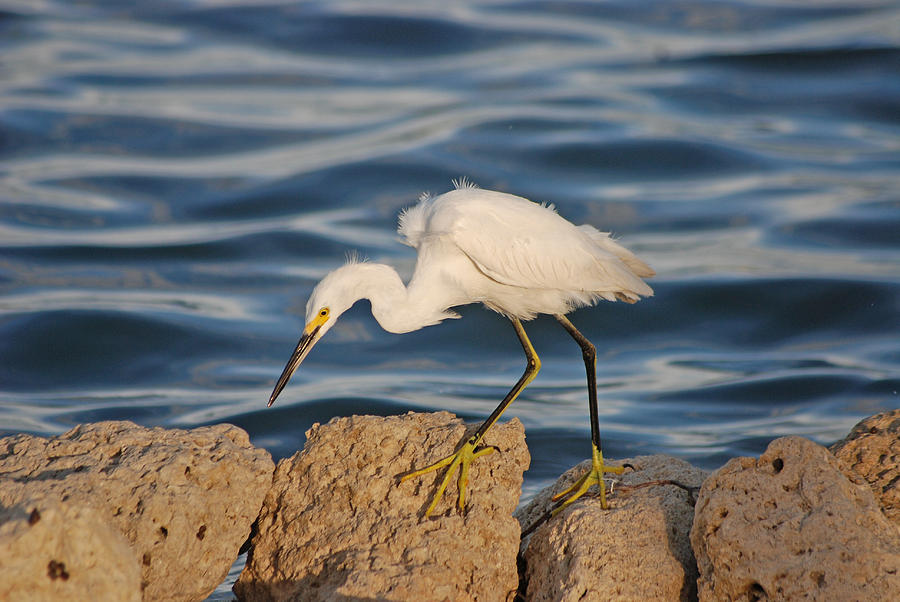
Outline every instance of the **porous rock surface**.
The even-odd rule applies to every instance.
[[[82,425],[51,439],[22,434],[0,439],[0,506],[11,507],[33,498],[61,500],[69,506],[95,510],[97,515],[124,536],[140,561],[143,600],[202,600],[223,580],[250,531],[271,480],[274,465],[268,452],[252,447],[244,430],[225,424],[186,430],[139,427],[131,422],[108,422]],[[69,541],[78,534],[63,531],[59,535]]]
[[[556,505],[549,498],[570,485],[590,468],[590,460],[583,462],[563,474],[555,484],[545,489],[515,514],[525,530],[542,519],[546,519],[529,537],[523,538],[522,551],[525,561],[525,599],[529,601],[580,601],[687,600],[695,598],[697,571],[690,545],[689,534],[694,513],[692,493],[674,485],[653,485],[635,488],[631,486],[658,480],[673,480],[697,491],[707,473],[679,459],[663,455],[635,457],[611,464],[631,464],[635,470],[628,469],[608,497],[608,510],[601,509],[599,497],[587,494],[555,517],[547,519],[547,512]]]
[[[91,600],[95,602],[137,602],[141,600],[141,571],[139,559],[127,540],[92,507],[51,499],[27,499],[21,504],[0,510],[0,600],[11,601],[42,600]]]
[[[900,600],[900,537],[897,529],[885,518],[866,483],[850,481],[840,470],[837,460],[823,447],[802,437],[787,437],[774,440],[759,458],[734,458],[705,481],[698,498],[691,540],[700,570],[699,600],[840,600],[871,601]]]
[[[850,471],[864,478],[871,488],[885,515],[895,526],[900,527],[900,409],[898,409],[869,417],[857,424],[845,439],[836,443],[829,448],[846,472]]]
[[[388,417],[358,416],[334,419],[310,429],[304,450],[278,463],[272,487],[266,497],[245,569],[233,589],[241,600],[458,600],[505,601],[514,595],[517,584],[516,556],[520,537],[519,523],[511,517],[521,491],[523,473],[530,461],[519,420],[493,426],[483,442],[499,449],[471,464],[466,513],[462,516],[455,508],[457,492],[455,477],[431,519],[423,516],[444,470],[398,484],[398,475],[429,464],[454,452],[470,429],[448,412]]]

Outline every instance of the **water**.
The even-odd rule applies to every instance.
[[[300,333],[306,297],[317,280],[353,250],[410,274],[415,253],[396,242],[396,214],[423,191],[444,192],[462,174],[483,186],[555,203],[564,217],[610,230],[658,270],[656,296],[632,306],[609,303],[571,318],[597,345],[602,432],[608,457],[665,452],[713,469],[734,455],[759,454],[774,437],[795,433],[830,444],[864,416],[900,405],[900,6],[890,1],[762,2],[271,2],[192,0],[146,3],[43,0],[0,3],[0,433],[57,434],[80,422],[116,419],[183,429],[223,421],[239,424],[278,460],[303,446],[305,428],[336,415],[446,409],[473,421],[483,420],[520,374],[524,363],[513,331],[501,317],[475,306],[461,309],[464,318],[403,336],[382,332],[361,302],[321,341],[272,410],[264,404]],[[590,452],[583,369],[578,349],[553,319],[527,324],[544,368],[509,412],[524,421],[533,460],[524,485],[528,497]]]

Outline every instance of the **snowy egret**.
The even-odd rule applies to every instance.
[[[328,274],[316,285],[306,305],[306,326],[268,401],[270,407],[314,345],[357,300],[369,299],[374,317],[387,332],[406,333],[459,316],[449,308],[478,302],[510,319],[528,360],[522,376],[483,424],[451,455],[421,469],[405,474],[402,481],[448,467],[441,483],[424,515],[431,514],[458,469],[458,507],[464,511],[469,465],[475,459],[494,451],[491,446],[479,446],[488,430],[539,372],[541,363],[521,323],[542,314],[552,314],[581,348],[587,376],[592,445],[592,467],[581,479],[554,499],[566,498],[559,509],[571,504],[595,484],[599,487],[602,508],[606,508],[604,477],[605,472],[621,473],[621,468],[604,466],[599,430],[596,384],[596,349],[564,315],[578,307],[593,305],[600,300],[634,302],[654,292],[641,278],[653,276],[655,271],[604,233],[588,225],[577,226],[559,216],[552,205],[540,204],[506,193],[483,190],[464,179],[454,182],[454,189],[437,197],[422,195],[418,204],[400,213],[398,231],[405,243],[417,249],[417,264],[408,285],[404,285],[397,272],[387,265],[352,261]]]

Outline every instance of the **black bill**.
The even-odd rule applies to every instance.
[[[316,326],[310,333],[304,332],[277,382],[268,402],[267,407],[271,407],[290,379],[311,349],[317,340],[317,336],[321,326]]]

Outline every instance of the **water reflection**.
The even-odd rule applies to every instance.
[[[467,175],[483,185],[555,203],[564,216],[611,230],[657,269],[656,297],[628,307],[616,303],[574,314],[573,321],[598,344],[602,426],[611,456],[668,451],[711,468],[734,454],[757,453],[777,434],[804,434],[822,442],[839,437],[862,415],[898,405],[900,347],[897,343],[898,287],[898,63],[897,5],[882,2],[779,5],[763,2],[540,3],[516,2],[429,4],[192,2],[132,6],[51,1],[10,6],[0,23],[4,67],[0,90],[0,432],[56,433],[84,420],[121,419],[178,427],[235,421],[280,458],[302,446],[304,429],[333,415],[446,409],[476,421],[488,414],[523,370],[515,336],[501,318],[477,308],[463,310],[464,319],[400,337],[381,332],[361,303],[322,342],[274,410],[263,404],[299,333],[305,300],[315,282],[353,249],[411,274],[415,255],[396,241],[394,216],[424,191],[443,192],[452,177]],[[588,428],[583,369],[577,351],[551,320],[528,325],[545,367],[509,413],[525,422],[534,460],[525,488],[530,493],[586,454]]]

